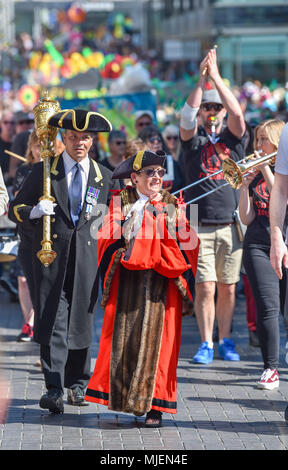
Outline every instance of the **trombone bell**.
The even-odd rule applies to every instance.
[[[240,164],[238,165],[230,158],[226,158],[223,162],[222,166],[223,174],[223,175],[225,179],[234,189],[238,189],[241,185],[243,180],[242,175],[240,168]]]
[[[236,162],[231,158],[227,158],[223,161],[222,166],[223,175],[226,181],[235,189],[239,189],[241,186],[243,181],[243,177],[250,169],[255,168],[266,161],[269,161],[270,165],[275,163],[275,156],[277,155],[277,151],[272,153],[256,159],[254,159],[250,162],[240,164]],[[253,153],[250,157],[254,157]]]

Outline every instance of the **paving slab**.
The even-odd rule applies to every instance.
[[[163,428],[150,429],[144,428],[144,418],[110,411],[104,406],[92,403],[86,407],[73,407],[65,404],[64,415],[54,415],[38,407],[39,398],[45,389],[42,371],[35,365],[39,357],[39,346],[35,343],[20,343],[16,341],[22,325],[22,315],[19,303],[11,303],[8,293],[0,290],[0,370],[10,386],[10,403],[5,424],[0,424],[0,450],[92,450],[106,452],[138,452],[180,452],[216,450],[288,450],[288,428],[284,419],[284,413],[288,399],[288,379],[286,357],[286,336],[282,319],[278,319],[281,335],[279,372],[280,384],[279,390],[269,391],[257,390],[256,383],[261,374],[263,365],[260,350],[249,345],[244,296],[238,293],[231,337],[235,342],[241,358],[240,362],[226,362],[219,358],[216,343],[214,362],[207,366],[195,365],[192,359],[198,348],[200,341],[195,316],[183,317],[182,342],[178,367],[178,411],[177,415],[163,414]],[[96,360],[103,317],[103,312],[98,307],[94,324],[94,337],[92,351],[92,371]]]

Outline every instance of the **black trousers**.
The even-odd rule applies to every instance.
[[[79,387],[84,390],[87,386],[91,376],[90,367],[90,348],[73,350],[69,349],[68,338],[70,308],[72,300],[72,293],[74,277],[75,255],[75,249],[74,240],[72,240],[71,249],[67,269],[67,273],[61,294],[54,326],[51,338],[49,345],[40,345],[40,357],[47,389],[56,388],[64,391],[64,388],[74,388]]]
[[[286,271],[284,270],[283,280],[279,280],[271,265],[270,258],[270,248],[252,247],[243,249],[243,262],[254,297],[257,310],[257,332],[264,364],[264,369],[270,368],[273,369],[277,368],[279,359],[279,344],[280,340],[279,323],[279,312],[284,313],[286,290]]]
[[[63,290],[60,300],[55,324],[50,343],[49,345],[40,345],[40,356],[46,385],[46,389],[57,388],[64,391],[64,388],[74,388],[78,386],[83,390],[87,387],[90,377],[90,348],[75,350],[69,350],[68,345],[69,304],[69,302]]]

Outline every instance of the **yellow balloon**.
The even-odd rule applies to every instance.
[[[47,62],[43,62],[41,65],[40,70],[45,77],[48,77],[49,76],[51,72],[51,68],[49,64]]]
[[[73,52],[71,55],[71,57],[70,57],[72,61],[78,61],[82,59],[82,58],[81,54],[77,52]]]
[[[120,71],[120,67],[119,64],[115,63],[112,63],[111,68],[114,73],[118,73]]]
[[[104,54],[100,52],[95,52],[94,54],[93,52],[94,62],[95,60],[95,65],[93,65],[97,68],[100,67],[104,60]]]
[[[77,52],[75,52],[71,54],[71,63],[72,69],[76,72],[74,73],[85,72],[89,69],[89,67],[86,62],[84,57],[79,53]]]
[[[124,31],[122,25],[116,25],[114,28],[113,35],[114,33],[115,38],[117,38],[118,39],[123,37],[124,33]]]

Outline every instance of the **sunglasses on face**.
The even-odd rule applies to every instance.
[[[21,125],[27,124],[28,125],[32,124],[34,122],[31,120],[21,120],[23,121],[18,121],[18,124]]]
[[[149,168],[145,168],[145,169],[139,171],[138,173],[144,172],[143,173],[149,178],[153,177],[157,175],[158,175],[159,178],[163,178],[166,172],[166,170],[162,168],[158,169]]]
[[[152,137],[148,139],[150,143],[155,143],[155,142],[159,143],[163,142],[162,141],[160,137]]]
[[[13,121],[3,121],[3,124],[8,125],[13,125],[16,123]]]
[[[214,103],[206,103],[202,105],[201,104],[201,108],[205,111],[211,111],[213,109],[217,112],[221,111],[223,109],[223,105],[222,104]]]
[[[168,140],[172,140],[172,139],[176,141],[177,139],[178,141],[178,136],[167,136],[166,139]]]
[[[149,122],[145,121],[147,122],[139,122],[138,125],[140,127],[146,126],[150,126],[151,124],[150,120]]]

